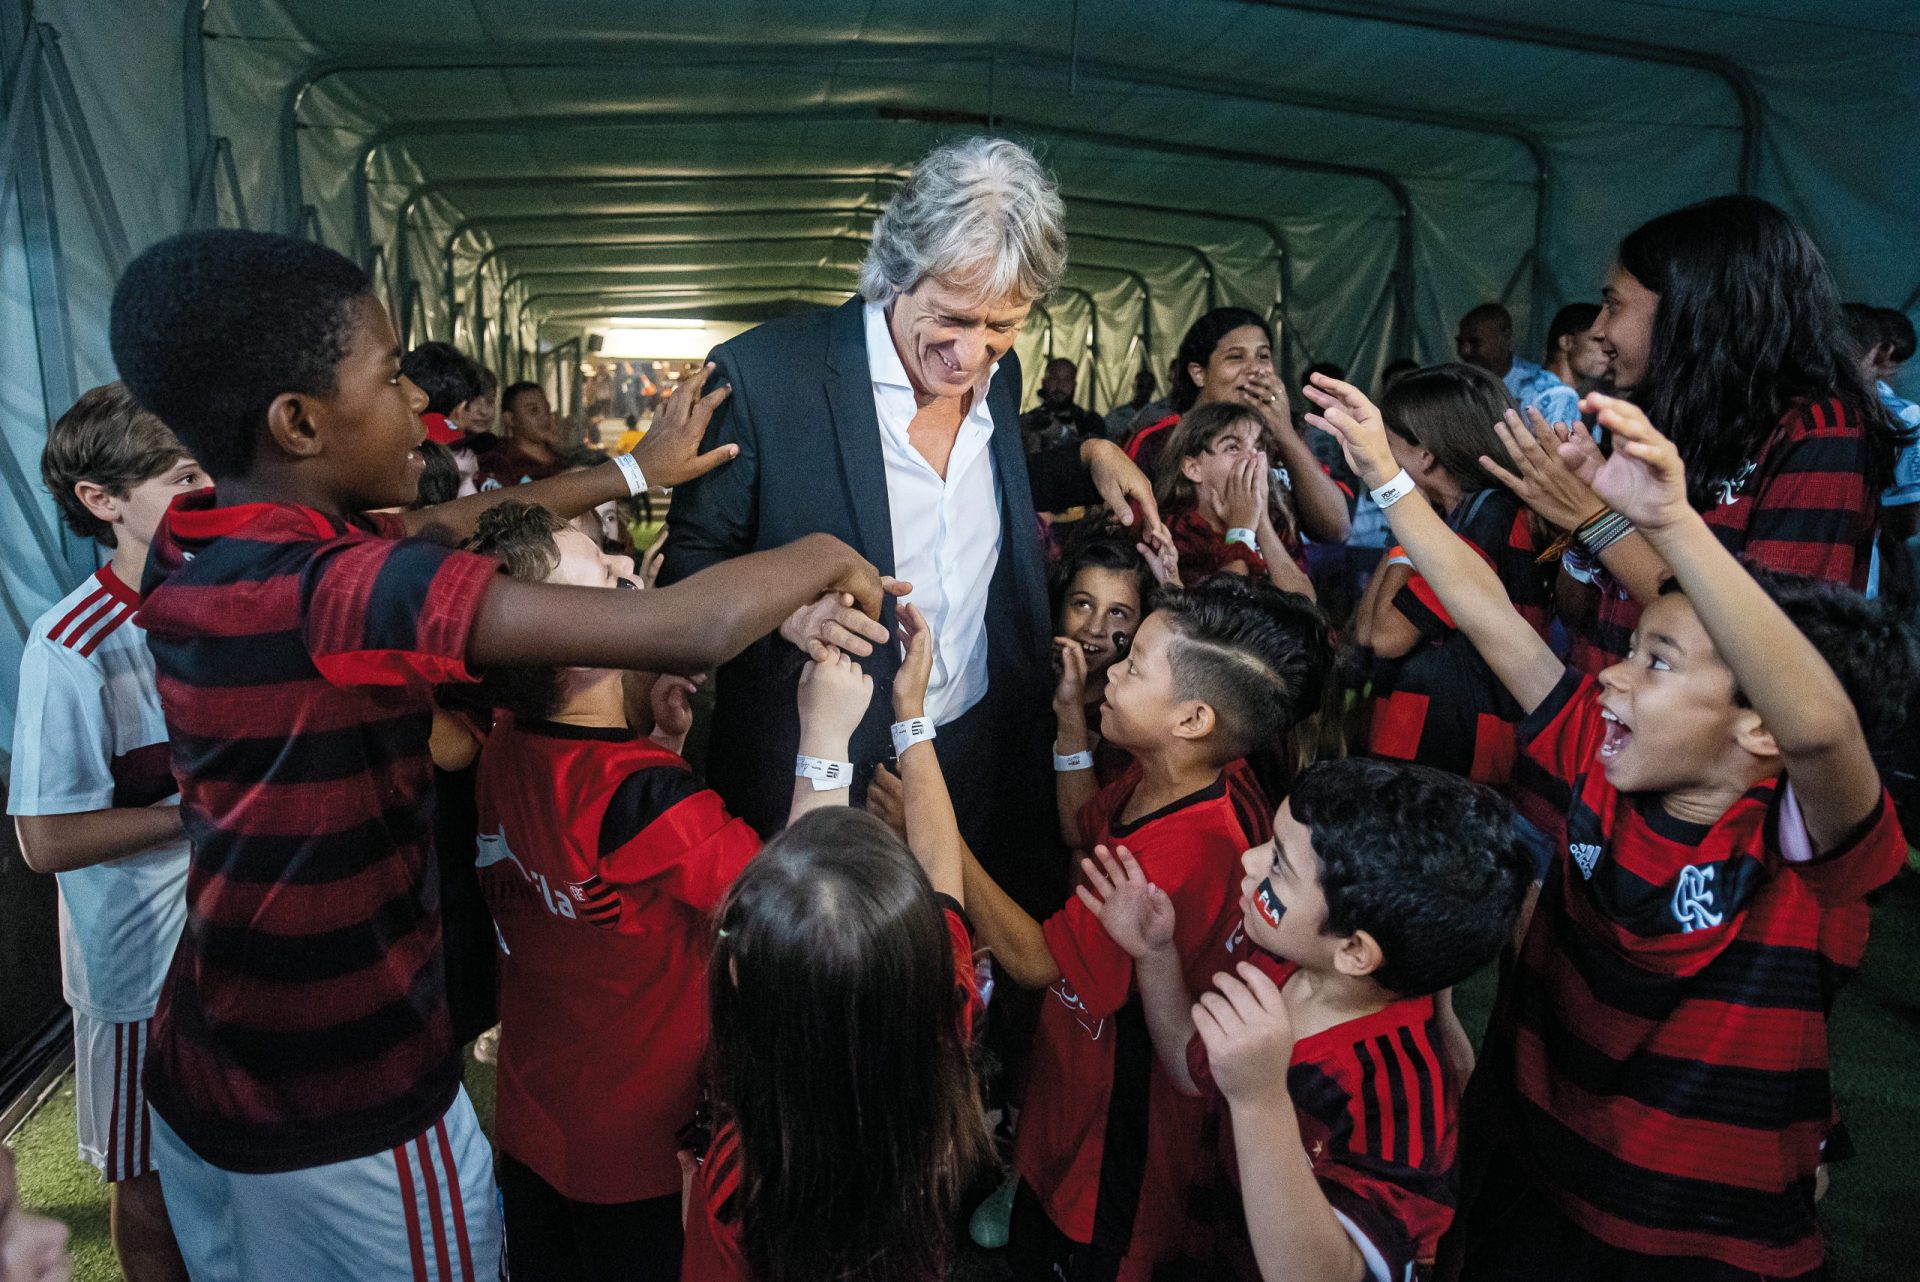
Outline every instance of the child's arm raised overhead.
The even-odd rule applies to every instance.
[[[467,647],[467,661],[475,666],[570,666],[694,673],[726,661],[775,628],[794,611],[829,592],[842,593],[843,602],[878,618],[883,591],[876,569],[839,539],[816,533],[779,548],[726,560],[668,588],[631,592],[525,582],[499,575],[484,592]],[[830,648],[815,642],[815,658]]]
[[[1551,694],[1566,668],[1513,607],[1495,571],[1447,526],[1416,490],[1385,507],[1393,533],[1453,619],[1524,711],[1531,712]],[[1386,427],[1377,407],[1354,386],[1316,373],[1304,394],[1322,410],[1307,420],[1338,437],[1351,467],[1369,489],[1379,489],[1400,473],[1387,442]]]
[[[802,670],[798,688],[799,726],[798,755],[846,767],[836,787],[817,787],[815,783],[832,783],[796,773],[789,816],[789,824],[812,810],[848,804],[851,783],[850,740],[871,702],[874,681],[849,656],[828,646]]]
[[[1687,501],[1684,471],[1676,448],[1629,402],[1595,394],[1588,399],[1598,408],[1600,423],[1614,433],[1615,451],[1594,476],[1594,490],[1616,511],[1628,518],[1667,563],[1737,684],[1779,752],[1810,836],[1818,850],[1834,850],[1877,808],[1883,791],[1856,713],[1842,685],[1814,647],[1725,548]]]
[[[1130,852],[1123,846],[1109,855],[1105,847],[1096,847],[1093,857],[1081,861],[1087,881],[1075,890],[1082,903],[1097,916],[1110,937],[1134,959],[1135,977],[1155,1051],[1168,1078],[1186,1095],[1200,1095],[1189,1068],[1187,1050],[1196,1031],[1192,996],[1173,945],[1177,918],[1172,900],[1147,878]]]
[[[623,467],[610,463],[520,486],[507,486],[430,507],[398,514],[410,535],[446,544],[460,544],[474,534],[480,515],[500,502],[511,500],[537,504],[568,520],[607,502],[630,497],[631,490]],[[713,367],[711,362],[667,398],[656,411],[652,426],[632,453],[650,487],[671,488],[709,472],[736,457],[738,446],[726,445],[702,455],[698,448],[714,411],[732,390],[725,386],[703,396],[699,392]]]
[[[1055,655],[1062,666],[1052,701],[1057,727],[1053,753],[1058,757],[1088,756],[1087,764],[1071,770],[1054,769],[1057,816],[1062,840],[1071,849],[1080,849],[1079,813],[1097,793],[1099,785],[1090,756],[1091,741],[1084,702],[1086,675],[1085,653],[1079,643],[1063,636],[1054,638]]]
[[[1243,962],[1237,968],[1238,975],[1216,975],[1217,989],[1203,994],[1190,1013],[1207,1052],[1210,1071],[1229,1105],[1247,1222],[1260,1275],[1266,1279],[1307,1278],[1354,1282],[1367,1276],[1368,1265],[1314,1176],[1287,1084],[1295,1037],[1293,1023],[1280,990],[1258,968]]]
[[[966,857],[965,846],[932,739],[921,739],[909,745],[898,757],[904,800],[903,812],[908,846],[935,890],[965,905],[964,865]],[[894,719],[896,726],[924,719],[926,693],[935,651],[935,638],[917,607],[910,604],[900,610],[900,633],[907,650],[893,684]]]

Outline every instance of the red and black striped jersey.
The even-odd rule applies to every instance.
[[[1202,1159],[1201,1131],[1207,1104],[1182,1094],[1159,1066],[1135,983],[1133,961],[1077,898],[1071,898],[1042,928],[1062,978],[1046,993],[1033,1046],[1026,1099],[1016,1140],[1014,1166],[1040,1199],[1055,1226],[1072,1240],[1141,1259],[1169,1258],[1178,1248],[1189,1187]],[[1270,840],[1273,810],[1243,762],[1235,762],[1208,788],[1127,824],[1119,818],[1142,777],[1138,765],[1087,803],[1079,820],[1087,845],[1127,846],[1145,872],[1173,901],[1177,918],[1175,946],[1194,992],[1208,986],[1217,967],[1214,950],[1237,920],[1241,854]]]
[[[1315,1180],[1368,1264],[1370,1278],[1393,1282],[1412,1277],[1416,1265],[1431,1262],[1457,1206],[1456,1157],[1460,1086],[1444,1050],[1434,997],[1398,999],[1378,1011],[1297,1040],[1287,1070],[1288,1087]],[[1231,973],[1234,962],[1251,961],[1281,988],[1300,967],[1254,946],[1237,926],[1216,958],[1216,969]],[[1217,1096],[1203,1042],[1196,1033],[1186,1050],[1190,1075],[1208,1096]],[[1223,1164],[1237,1187],[1231,1122],[1223,1133]]]
[[[1504,785],[1512,773],[1516,754],[1514,728],[1523,714],[1468,638],[1456,631],[1452,619],[1424,578],[1415,573],[1394,597],[1393,605],[1420,633],[1413,649],[1399,659],[1376,661],[1373,671],[1374,693],[1369,710],[1368,755],[1429,765],[1488,784]],[[1455,532],[1495,570],[1512,605],[1544,637],[1549,627],[1555,569],[1536,560],[1543,546],[1526,507],[1512,493],[1496,486],[1466,497],[1448,519]]]
[[[1879,494],[1867,483],[1871,445],[1858,414],[1836,398],[1796,402],[1741,475],[1722,486],[1717,503],[1701,515],[1723,545],[1736,555],[1766,569],[1847,584],[1859,591],[1866,587],[1879,517]],[[1592,675],[1627,656],[1641,606],[1616,588],[1601,592],[1595,617],[1575,632],[1570,658],[1573,667]]]
[[[152,651],[190,849],[186,922],[154,1022],[146,1081],[153,1107],[200,1157],[235,1172],[267,1172],[313,1167],[384,1151],[420,1133],[451,1104],[461,1073],[445,1001],[429,749],[434,684],[469,679],[463,658],[474,618],[498,562],[409,538],[394,517],[341,517],[282,503],[215,507],[213,490],[177,497],[152,545],[139,617]]]
[[[1623,796],[1608,783],[1596,755],[1604,735],[1595,682],[1572,670],[1522,727],[1527,753],[1554,783],[1565,826],[1527,937],[1501,994],[1481,1071],[1496,1074],[1510,1103],[1508,1147],[1528,1156],[1553,1201],[1582,1229],[1615,1248],[1652,1256],[1706,1258],[1756,1274],[1793,1277],[1820,1267],[1823,1247],[1814,1214],[1814,1178],[1832,1122],[1827,1014],[1834,986],[1864,953],[1867,923],[1863,897],[1895,876],[1907,856],[1905,840],[1887,799],[1837,848],[1797,861],[1784,854],[1782,833],[1806,843],[1788,788],[1778,778],[1756,785],[1710,826],[1676,819],[1652,796]]]
[[[751,1282],[741,1237],[738,1200],[741,1178],[740,1136],[736,1126],[723,1120],[714,1132],[693,1178],[688,1182],[684,1221],[685,1235],[681,1274],[682,1282]],[[952,949],[961,1038],[970,1042],[985,1010],[977,982],[971,929],[962,910],[952,900],[940,896]]]
[[[518,724],[503,713],[480,755],[477,780],[479,877],[500,934],[499,1007],[501,1027],[496,1142],[568,1199],[605,1205],[679,1194],[681,1186],[676,1134],[695,1108],[699,1067],[707,1039],[706,970],[711,934],[709,915],[761,844],[752,828],[727,813],[719,795],[701,785],[680,756],[625,729],[601,729],[546,722]]]

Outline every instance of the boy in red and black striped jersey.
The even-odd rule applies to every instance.
[[[489,1150],[462,1092],[443,985],[428,746],[434,684],[471,679],[470,666],[523,664],[696,670],[736,652],[825,590],[851,590],[876,612],[881,588],[871,567],[830,539],[716,567],[725,577],[645,596],[505,580],[492,560],[449,549],[503,493],[391,516],[368,513],[411,503],[420,478],[423,395],[400,373],[398,342],[364,271],[319,245],[257,233],[212,230],[164,240],[135,259],[115,291],[110,340],[127,387],[192,449],[217,486],[174,502],[150,551],[139,621],[148,631],[190,850],[186,924],[154,1018],[146,1075],[167,1207],[193,1277],[469,1277],[495,1268],[498,1239]],[[674,484],[727,461],[696,449],[718,393],[689,406],[641,466]],[[571,516],[645,484],[612,464],[517,492]]]
[[[1196,1003],[1174,947],[1178,910],[1128,852],[1087,861],[1079,898],[1134,961],[1147,1022],[1164,1071],[1187,1094],[1226,1097],[1231,1117],[1226,1168],[1242,1194],[1246,1231],[1222,1251],[1239,1277],[1404,1280],[1434,1253],[1454,1214],[1458,1078],[1443,1047],[1445,1011],[1436,996],[1489,962],[1508,938],[1531,874],[1531,857],[1518,840],[1510,807],[1489,790],[1434,769],[1354,759],[1309,767],[1275,817],[1272,840],[1243,853],[1238,916],[1212,960],[1225,969]]]
[[[1387,509],[1395,531],[1459,624],[1528,713],[1524,750],[1558,786],[1560,848],[1499,1005],[1474,1093],[1486,1089],[1484,1184],[1461,1218],[1465,1278],[1779,1279],[1824,1277],[1824,1250],[1814,1212],[1815,1177],[1832,1124],[1826,1009],[1834,972],[1857,962],[1866,938],[1865,896],[1899,871],[1906,849],[1853,704],[1867,673],[1898,700],[1914,677],[1915,642],[1905,629],[1837,586],[1779,585],[1771,593],[1743,569],[1689,504],[1678,451],[1629,403],[1593,394],[1586,403],[1615,434],[1616,452],[1591,478],[1595,493],[1636,528],[1672,570],[1677,589],[1655,598],[1640,618],[1630,658],[1591,679],[1564,667],[1508,605],[1485,567],[1416,496]],[[1311,395],[1370,486],[1387,484],[1393,466],[1376,409],[1351,387],[1323,379]]]
[[[1042,924],[1026,914],[968,858],[966,898],[979,933],[1005,974],[1024,987],[1046,989],[1013,1156],[1021,1181],[1015,1197],[1010,1248],[1020,1277],[1045,1276],[1057,1267],[1074,1278],[1143,1279],[1179,1250],[1188,1186],[1201,1165],[1204,1104],[1181,1093],[1156,1063],[1130,959],[1076,898]],[[1235,910],[1234,882],[1241,852],[1268,839],[1271,807],[1239,760],[1248,749],[1286,731],[1317,706],[1332,659],[1325,618],[1308,599],[1261,584],[1230,579],[1195,590],[1158,593],[1127,657],[1110,668],[1100,719],[1102,736],[1134,753],[1135,764],[1121,779],[1095,796],[1080,817],[1078,834],[1088,848],[1125,844],[1179,906],[1183,917],[1176,951],[1197,985]]]

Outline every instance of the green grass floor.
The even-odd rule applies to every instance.
[[[1834,1016],[1836,1088],[1859,1150],[1858,1158],[1834,1168],[1831,1191],[1822,1206],[1837,1282],[1911,1282],[1920,1271],[1920,1071],[1920,877],[1908,872],[1882,894],[1875,915],[1873,940],[1864,970],[1841,995]],[[121,1277],[108,1243],[106,1189],[75,1153],[73,1089],[69,1077],[12,1140],[19,1162],[21,1193],[25,1205],[58,1218],[70,1225],[76,1282],[110,1282]],[[1456,992],[1457,1009],[1471,1031],[1483,1026],[1492,995],[1491,974],[1483,975]],[[492,1128],[494,1070],[470,1060],[466,1084],[484,1126]],[[1008,1277],[998,1258],[968,1246],[956,1262],[956,1277],[981,1281]]]

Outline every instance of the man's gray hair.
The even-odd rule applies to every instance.
[[[981,136],[945,144],[924,157],[875,222],[872,243],[860,271],[860,293],[869,301],[886,302],[932,276],[980,291],[986,300],[1036,301],[1053,292],[1065,274],[1068,247],[1063,203],[1050,176],[1026,149],[1009,140]]]

